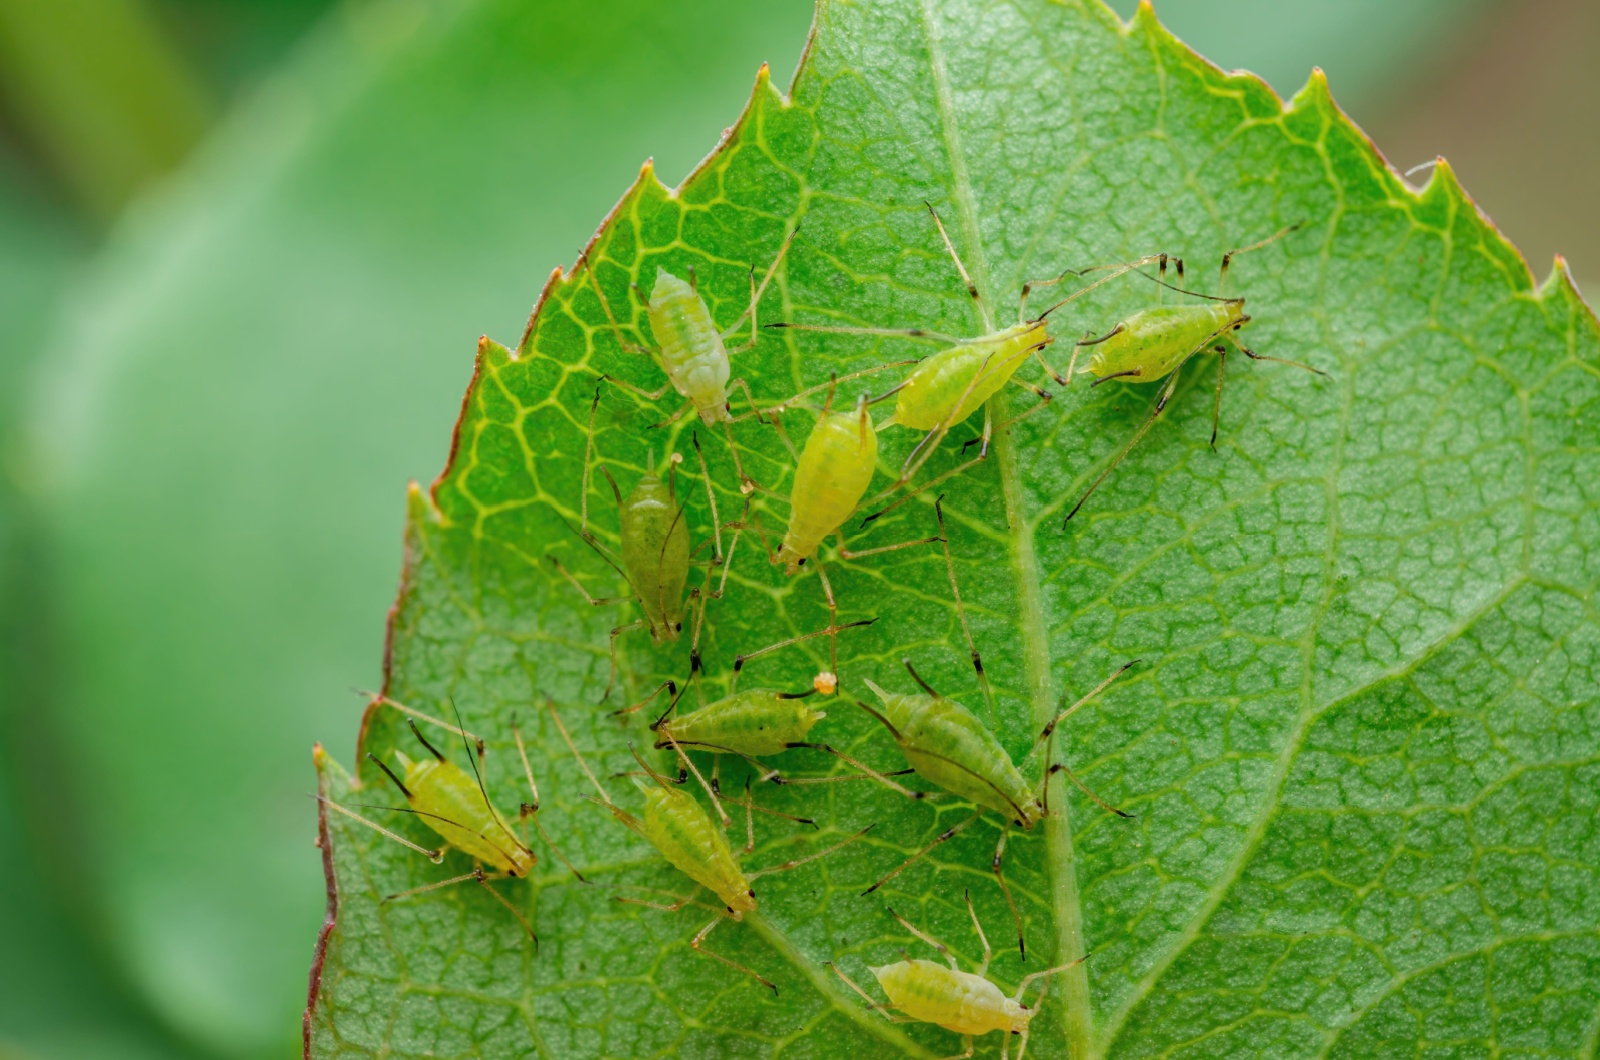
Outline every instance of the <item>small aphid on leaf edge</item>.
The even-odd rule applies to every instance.
[[[538,860],[525,838],[526,823],[531,819],[543,840],[580,882],[588,882],[555,845],[539,820],[540,798],[519,728],[513,723],[513,733],[533,800],[519,805],[524,836],[518,837],[488,795],[478,763],[484,753],[482,740],[472,736],[459,723],[454,726],[380,694],[374,700],[403,714],[418,743],[429,753],[427,758],[415,761],[396,748],[395,755],[405,777],[401,778],[378,756],[368,751],[367,757],[388,777],[408,803],[406,808],[359,804],[361,809],[411,813],[446,842],[436,849],[425,848],[324,796],[317,797],[324,805],[439,863],[451,846],[477,861],[472,872],[385,896],[388,902],[475,880],[512,914],[537,944],[537,932],[522,913],[489,884],[495,880],[528,877]],[[424,737],[415,720],[420,719],[461,737],[472,772],[470,777]],[[488,863],[496,871],[487,874],[481,864]]]

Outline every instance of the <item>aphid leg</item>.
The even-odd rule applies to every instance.
[[[1210,446],[1215,453],[1220,420],[1220,408],[1224,382],[1225,362],[1227,347],[1223,344],[1218,344],[1211,349],[1218,355],[1218,372],[1215,395],[1213,422],[1213,427],[1210,439]]]
[[[536,954],[538,949],[538,937],[532,925],[520,910],[490,885],[489,879],[480,867],[474,871],[474,877],[481,887],[486,891],[515,917],[533,941]]]
[[[1063,530],[1099,486],[1122,461],[1151,428],[1162,413],[1175,392],[1180,374],[1179,370],[1174,370],[1165,386],[1162,390],[1150,415],[1104,470],[1100,473],[1066,517],[1063,523]]]
[[[481,873],[481,868],[459,876],[409,889],[384,896],[382,900],[386,902],[398,901],[421,894],[475,880]]]
[[[513,720],[512,729],[514,738],[530,789],[533,802],[520,804],[520,812],[524,827],[530,816],[541,838],[555,855],[579,881],[585,883],[590,882],[575,867],[554,842],[544,828],[538,815],[541,802],[519,727]]]
[[[652,402],[659,401],[671,388],[670,382],[664,384],[655,391],[649,391],[627,381],[607,375],[602,375],[600,380],[643,397]],[[662,426],[661,424],[651,426]]]
[[[648,628],[648,622],[643,618],[630,623],[616,627],[610,631],[608,648],[609,662],[608,682],[600,703],[606,703],[613,689],[618,671],[616,648],[617,639],[624,633],[634,630]]]
[[[939,216],[930,203],[924,202],[935,224],[941,238],[955,266],[963,281],[969,295],[976,304],[981,302],[980,294],[954,247]]]
[[[1102,265],[1079,270],[1072,274],[1080,277],[1096,271],[1111,270],[1110,275],[1101,278],[1060,300],[1039,314],[1036,320],[1043,320],[1056,310],[1095,289],[1145,265],[1156,262],[1162,258],[1162,254],[1150,254],[1130,262]]]
[[[969,655],[984,697],[988,717],[992,723],[995,717],[992,690],[968,622],[956,577],[947,529],[942,511],[943,495],[935,500],[935,512],[939,527],[939,539],[943,552],[957,614],[969,649]]]
[[[626,341],[605,295],[599,284],[594,264],[585,256],[579,265],[588,265],[587,273],[591,284],[599,300],[611,330],[620,347],[626,352],[636,354],[649,354],[653,352],[650,348]]]
[[[770,779],[777,785],[798,785],[828,783],[858,779],[872,779],[912,800],[922,800],[928,798],[928,793],[907,788],[889,779],[893,776],[909,775],[915,771],[910,769],[891,772],[876,771],[849,755],[827,744],[810,742],[796,742],[785,745],[788,749],[803,748],[814,749],[833,755],[862,772],[857,775],[821,777],[811,778],[791,778],[774,775]]]
[[[1073,961],[1039,972],[1028,975],[1023,978],[1011,1000],[1019,1003],[1027,986],[1035,980],[1045,979],[1032,1007],[1034,1013],[1042,1008],[1048,989],[1048,981],[1047,977],[1070,969],[1088,959],[1086,955]],[[1016,1060],[1023,1060],[1028,1043],[1031,1026],[1031,1018],[1020,1034]]]
[[[877,337],[897,337],[913,339],[923,339],[947,346],[965,344],[983,340],[984,336],[962,337],[920,328],[898,328],[810,325],[787,322],[774,322],[764,326],[769,329],[783,329],[832,334],[844,334]]]
[[[763,415],[770,416],[798,406],[803,399],[817,393],[835,388],[839,384],[844,383],[889,369],[914,365],[920,363],[919,359],[912,358],[879,364],[872,367],[833,377],[829,382],[816,385],[803,390],[766,409]],[[898,392],[903,384],[886,393],[869,399],[868,404],[875,404]]]
[[[755,844],[753,822],[754,805],[751,793],[751,778],[747,773],[745,784],[745,798],[744,803],[746,811],[747,831],[747,842],[742,854],[747,856],[754,851]]]
[[[1332,377],[1326,372],[1304,363],[1284,358],[1259,354],[1243,346],[1229,333],[1225,333],[1221,336],[1225,339],[1248,357],[1257,361],[1264,361],[1283,364],[1299,368],[1316,375],[1326,378]]]
[[[626,896],[614,896],[616,901],[628,904],[634,904],[669,913],[676,912],[693,903],[699,892],[699,887],[670,904],[665,905]]]
[[[863,1000],[871,1010],[876,1012],[891,1023],[913,1022],[910,1018],[896,1014],[890,1011],[891,1005],[876,1002],[858,985],[832,961],[822,962],[827,967]]]
[[[669,731],[662,733],[664,738],[673,749],[682,763],[694,776],[708,796],[725,830],[732,821],[722,808],[718,793],[700,772],[698,768],[677,743]],[[657,775],[656,780],[662,779]]]
[[[1088,797],[1105,811],[1125,819],[1132,819],[1136,815],[1113,806],[1090,789],[1063,763],[1057,762],[1050,765],[1045,775],[1044,781],[1047,786],[1050,778],[1057,772],[1063,772],[1073,784]]]
[[[787,235],[778,253],[769,265],[759,285],[755,281],[753,264],[749,273],[751,293],[747,309],[720,336],[725,339],[732,336],[749,316],[751,335],[747,343],[727,350],[730,355],[745,352],[757,346],[759,330],[757,317],[759,301],[787,253],[799,230],[799,224]]]
[[[942,1058],[940,1060],[969,1060],[974,1054],[974,1041],[971,1035],[962,1035],[962,1041],[965,1051]]]
[[[957,960],[948,946],[936,938],[920,930],[899,914],[891,907],[886,907],[889,914],[914,936],[936,949],[945,959],[952,970],[960,971]]]
[[[1059,711],[1043,729],[1018,767],[1024,770],[1040,749],[1053,740],[1053,736],[1059,724],[1096,697],[1128,670],[1143,660],[1135,659],[1124,664],[1091,690],[1071,705]]]
[[[702,945],[706,937],[722,922],[729,917],[720,911],[715,918],[696,933],[690,943],[692,950],[713,958],[738,971],[754,979],[772,991],[776,995],[778,991],[776,985],[749,968],[721,955],[707,949]]]
[[[748,873],[746,878],[752,880],[765,876],[791,870],[828,856],[858,840],[873,828],[874,824],[869,824],[845,839],[821,851],[812,854]]]
[[[1302,227],[1305,222],[1298,222],[1280,230],[1274,234],[1252,245],[1228,251],[1223,255],[1220,268],[1218,291],[1219,296],[1224,294],[1229,269],[1232,259],[1238,255],[1260,249],[1283,238]]]
[[[316,799],[325,806],[364,825],[412,850],[422,854],[435,864],[442,863],[444,848],[430,849],[417,844],[363,816],[319,794]]]
[[[608,716],[615,717],[634,713],[649,705],[664,690],[668,692],[671,704],[676,704],[678,697],[678,689],[675,681],[668,679],[660,684],[645,698],[632,704],[611,712]]]
[[[635,598],[631,596],[600,598],[593,598],[577,579],[555,556],[547,554],[547,558],[556,569],[559,574],[581,594],[589,605],[597,607],[629,601]]]
[[[730,694],[736,690],[737,682],[745,664],[752,660],[795,644],[826,635],[831,638],[838,632],[852,628],[868,626],[877,621],[876,617],[870,619],[860,620],[842,625],[831,624],[826,628],[786,639],[749,653],[736,656],[733,666],[730,687]]]
[[[758,490],[769,492],[744,470],[732,430],[732,420],[731,416],[722,421],[730,454],[734,463],[736,473],[739,479],[741,492],[747,495]],[[730,385],[739,387],[743,389],[748,403],[759,421],[761,416],[752,393],[744,379],[740,378],[733,381]],[[780,428],[779,432],[792,454],[794,448]]]
[[[897,876],[912,864],[924,856],[935,847],[947,841],[979,819],[984,811],[980,809],[961,822],[943,832],[919,851],[907,859],[898,867],[861,892],[863,897],[870,894]]]
[[[841,558],[852,560],[922,545],[936,543],[941,539],[937,537],[930,537],[857,551],[848,549],[842,531],[836,531],[835,535],[838,545],[838,553]]]
[[[1022,920],[1018,909],[1003,875],[1002,865],[1004,852],[1009,832],[1009,827],[1002,825],[998,842],[992,859],[991,868],[1000,889],[1013,916],[1017,932],[1019,955],[1022,960],[1026,960],[1025,939]]]
[[[970,895],[970,889],[964,889],[964,897],[974,929],[980,940],[983,950],[983,957],[974,973],[981,977],[985,976],[992,957],[992,949],[975,911]]]

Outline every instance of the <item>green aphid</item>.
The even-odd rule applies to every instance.
[[[1068,377],[1081,372],[1094,376],[1093,387],[1115,378],[1141,383],[1167,380],[1150,415],[1083,494],[1064,521],[1070,521],[1100,484],[1144,436],[1164,410],[1177,388],[1180,368],[1191,358],[1207,350],[1219,356],[1210,445],[1216,447],[1226,356],[1229,345],[1253,360],[1287,364],[1323,377],[1328,374],[1301,362],[1259,354],[1240,343],[1237,335],[1253,319],[1244,311],[1245,297],[1222,297],[1232,257],[1270,244],[1299,229],[1299,224],[1288,227],[1261,242],[1223,254],[1217,297],[1182,289],[1183,259],[1174,258],[1180,285],[1168,285],[1164,279],[1170,256],[1165,254],[1153,255],[1126,264],[1098,267],[1116,270],[1073,297],[1132,270],[1165,288],[1202,299],[1202,304],[1158,305],[1134,312],[1100,338],[1080,340],[1069,364]],[[1077,368],[1078,354],[1084,348],[1093,348],[1087,366]],[[1138,267],[1159,262],[1159,277],[1150,277]]]
[[[601,702],[609,698],[617,676],[616,639],[627,631],[646,628],[657,645],[677,641],[694,600],[703,601],[720,597],[722,589],[711,590],[709,572],[705,589],[690,590],[686,606],[685,593],[692,555],[686,518],[687,502],[676,495],[676,471],[682,456],[671,454],[665,479],[653,470],[644,473],[624,496],[606,465],[598,465],[612,491],[618,510],[618,544],[614,553],[601,543],[588,526],[588,501],[591,461],[594,445],[594,419],[601,392],[597,386],[590,408],[581,485],[580,522],[576,535],[627,581],[631,596],[595,598],[554,554],[547,557],[556,569],[594,607],[634,600],[644,617],[610,630],[608,683]],[[722,568],[722,584],[726,585],[727,569],[721,549],[721,529],[706,465],[696,437],[694,445],[701,465],[713,527],[713,537],[703,544],[715,545],[710,569]],[[690,649],[691,675],[699,672],[698,620]]]
[[[524,837],[517,834],[486,792],[478,762],[484,754],[483,743],[458,725],[451,725],[381,695],[375,701],[407,714],[407,725],[428,756],[417,760],[396,749],[393,753],[404,777],[371,751],[366,756],[384,772],[408,803],[405,808],[364,805],[360,808],[410,813],[445,841],[438,849],[427,849],[333,801],[321,797],[323,804],[440,863],[445,850],[453,847],[478,863],[470,873],[386,896],[386,902],[468,881],[477,881],[518,920],[531,937],[538,938],[524,915],[488,884],[491,880],[528,877],[539,860]],[[519,730],[513,723],[513,734],[534,801],[520,805],[522,823],[532,820],[544,841],[580,882],[587,882],[552,842],[539,820],[540,798]],[[417,717],[461,737],[472,772],[462,770],[423,736],[416,724]]]
[[[718,329],[703,296],[699,293],[695,269],[689,265],[687,281],[658,266],[653,290],[644,302],[650,329],[657,344],[654,348],[627,341],[586,254],[581,263],[601,304],[614,337],[624,352],[653,356],[668,379],[658,390],[650,391],[613,377],[603,375],[602,380],[656,402],[671,388],[686,400],[681,409],[658,426],[665,426],[693,410],[707,427],[723,426],[743,491],[749,494],[757,485],[744,473],[732,435],[733,416],[729,407],[729,392],[734,386],[743,389],[752,409],[756,405],[744,379],[732,379],[730,357],[754,348],[758,340],[757,312],[759,301],[798,231],[798,227],[789,233],[758,286],[753,264],[749,270],[750,298],[746,310],[726,329]],[[725,344],[749,319],[749,341],[730,350]],[[633,290],[642,298],[642,292],[635,283]]]
[[[691,939],[690,947],[755,979],[776,993],[776,986],[752,970],[702,947],[705,939],[724,919],[738,921],[757,909],[757,899],[751,881],[762,876],[794,868],[830,854],[865,834],[870,825],[838,844],[817,853],[754,872],[744,873],[724,834],[693,796],[650,768],[634,750],[634,757],[648,779],[634,778],[646,801],[642,817],[633,815],[615,804],[581,755],[552,702],[549,708],[557,728],[599,796],[595,801],[606,808],[614,818],[652,846],[661,856],[699,886],[668,906],[621,896],[617,900],[673,912],[691,903],[701,887],[712,892],[724,908]]]
[[[1102,808],[1123,817],[1132,816],[1107,804],[1082,784],[1064,764],[1050,761],[1051,752],[1045,754],[1046,765],[1039,780],[1030,783],[989,729],[961,704],[939,694],[919,676],[908,658],[902,662],[922,692],[906,694],[890,692],[870,681],[865,682],[880,699],[881,710],[858,701],[858,705],[884,725],[915,772],[931,782],[979,807],[972,815],[946,831],[862,893],[872,893],[939,844],[947,841],[989,811],[1001,816],[1003,823],[991,868],[1016,921],[1019,951],[1026,955],[1021,919],[1003,876],[1002,859],[1010,827],[1029,831],[1048,814],[1047,794],[1049,779],[1061,771]],[[1059,723],[1097,695],[1138,661],[1128,662],[1080,700],[1059,712],[1043,729],[1023,762],[1024,768],[1041,749],[1049,744]]]
[[[827,714],[810,708],[803,700],[817,693],[816,689],[793,693],[758,688],[740,691],[690,713],[670,717],[664,716],[650,727],[658,737],[657,748],[672,745],[731,753],[753,759],[772,756],[797,746],[810,746],[804,742],[809,732]]]

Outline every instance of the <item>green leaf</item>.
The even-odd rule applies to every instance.
[[[601,777],[632,767],[627,745],[650,743],[642,721],[606,717],[607,631],[636,612],[587,608],[544,558],[556,554],[598,597],[622,586],[576,538],[587,407],[601,372],[653,389],[660,368],[620,351],[584,273],[555,275],[515,350],[484,339],[446,472],[410,502],[405,576],[391,626],[387,692],[435,715],[458,705],[468,728],[487,737],[486,782],[502,808],[527,798],[510,730],[526,735],[549,834],[594,882],[579,885],[543,847],[534,879],[496,885],[538,926],[537,951],[508,913],[472,884],[387,903],[381,897],[470,870],[458,854],[439,866],[336,814],[324,821],[331,901],[306,1029],[312,1055],[750,1056],[949,1055],[958,1038],[932,1025],[884,1023],[820,966],[832,959],[861,980],[903,948],[933,956],[889,918],[889,906],[976,959],[963,890],[1002,950],[989,971],[1008,990],[1026,972],[1091,951],[1090,961],[1052,980],[1029,1055],[1154,1056],[1593,1055],[1600,992],[1596,577],[1600,575],[1600,351],[1595,322],[1560,265],[1542,288],[1442,166],[1421,193],[1404,184],[1333,104],[1320,74],[1286,106],[1255,78],[1222,74],[1164,33],[1147,8],[1125,27],[1096,2],[825,3],[788,100],[759,80],[747,114],[676,193],[644,172],[588,250],[625,324],[649,335],[623,280],[693,266],[718,322],[730,322],[791,225],[802,230],[763,305],[764,319],[933,327],[965,334],[983,328],[922,206],[939,208],[994,319],[1007,321],[1022,281],[1161,249],[1189,259],[1188,284],[1210,290],[1220,252],[1303,221],[1301,232],[1236,261],[1229,283],[1249,300],[1256,350],[1314,363],[1330,380],[1261,361],[1231,367],[1217,452],[1208,447],[1215,378],[1208,360],[1190,365],[1165,417],[1073,522],[1062,517],[1152,406],[1152,386],[1075,387],[995,439],[990,460],[943,487],[960,593],[995,691],[994,731],[1018,759],[1049,716],[1131,657],[1142,666],[1063,726],[1057,750],[1089,787],[1136,818],[1111,818],[1058,777],[1047,824],[1009,839],[1005,866],[1032,944],[1023,964],[989,868],[999,826],[987,817],[868,897],[858,893],[968,812],[951,800],[913,804],[866,782],[758,789],[761,805],[817,819],[821,835],[762,817],[749,866],[772,865],[873,823],[871,835],[826,860],[759,880],[760,911],[709,936],[708,947],[773,979],[777,997],[687,945],[708,916],[617,903],[619,885],[684,891],[684,879],[598,807],[541,705],[552,697]],[[878,619],[837,639],[847,694],[869,679],[904,690],[903,656],[940,690],[985,713],[937,547],[921,546],[849,563],[823,551],[843,620]],[[828,622],[816,575],[785,579],[746,534],[703,632],[706,696],[725,690],[735,657]],[[734,369],[769,401],[843,372],[929,351],[908,341],[769,331]],[[651,430],[677,408],[603,387],[595,450],[624,486],[671,448],[693,469],[693,418]],[[1130,277],[1071,304],[1050,319],[1061,340],[1104,330],[1156,291]],[[683,642],[657,650],[633,632],[618,641],[625,703],[689,668]],[[814,734],[885,769],[900,764],[892,743],[845,695]],[[823,638],[751,662],[744,684],[801,689],[828,659]],[[786,495],[790,462],[774,431],[748,421],[734,428],[747,470]],[[934,533],[933,495],[924,494],[850,539],[864,549]],[[323,758],[323,790],[344,804],[398,800],[369,762],[355,780]],[[361,751],[417,750],[397,711],[375,705],[364,720]],[[725,521],[741,504],[724,439],[701,432]],[[982,424],[976,417],[948,438],[923,477],[953,467]],[[598,533],[615,535],[615,507],[597,475],[587,501]],[[884,432],[880,485],[899,467],[916,436]],[[710,532],[704,496],[682,476],[694,539]],[[825,757],[790,751],[786,772],[832,772]],[[1013,388],[989,410],[1003,420],[1036,399]],[[759,499],[769,531],[787,518],[782,498]],[[742,785],[743,766],[723,762],[723,788]],[[794,410],[784,421],[800,439],[811,417]]]

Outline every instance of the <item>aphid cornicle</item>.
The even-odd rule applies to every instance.
[[[916,773],[979,807],[972,815],[948,829],[862,893],[871,894],[938,845],[952,838],[988,811],[999,815],[1003,821],[991,868],[1016,922],[1019,952],[1026,954],[1021,918],[1003,875],[1002,863],[1009,827],[1030,830],[1049,813],[1046,798],[1050,777],[1061,771],[1106,811],[1128,817],[1093,794],[1063,763],[1051,762],[1049,750],[1040,780],[1030,783],[989,729],[960,703],[940,695],[919,676],[908,658],[903,664],[922,692],[907,694],[889,692],[869,680],[867,684],[880,700],[881,710],[858,701],[858,705],[885,726]],[[1025,766],[1042,747],[1050,745],[1058,724],[1096,696],[1138,660],[1127,663],[1074,704],[1060,711],[1042,730],[1023,762]]]
[[[928,1022],[963,1036],[964,1052],[946,1060],[964,1060],[974,1054],[973,1039],[995,1031],[1020,1036],[1016,1060],[1024,1060],[1032,1018],[1046,990],[1043,986],[1032,1007],[1021,1003],[1025,992],[1033,982],[1067,970],[1084,961],[1083,957],[1024,977],[1009,998],[986,974],[993,953],[967,893],[965,897],[970,919],[983,947],[983,957],[973,972],[962,972],[949,946],[918,929],[890,908],[889,913],[908,931],[943,954],[948,965],[909,957],[885,966],[869,967],[889,1000],[888,1007],[876,1002],[832,961],[826,963],[840,979],[866,1001],[870,1007],[892,1022]],[[1007,1058],[1009,1041],[1002,1042],[1001,1059]],[[899,1018],[885,1011],[892,1006],[905,1016]]]
[[[487,794],[478,765],[484,745],[458,725],[453,726],[381,695],[376,701],[407,715],[407,725],[428,756],[417,760],[396,749],[394,753],[403,777],[371,751],[366,756],[386,775],[407,801],[407,808],[365,806],[361,808],[411,813],[446,842],[441,848],[429,850],[331,800],[320,798],[325,805],[424,855],[438,864],[447,848],[455,848],[480,863],[469,873],[387,896],[385,900],[394,900],[472,880],[478,883],[515,917],[536,943],[536,933],[522,913],[488,884],[491,880],[528,877],[539,860],[524,837],[519,837]],[[540,798],[519,730],[513,723],[513,734],[533,800],[520,806],[523,825],[531,819],[547,845],[580,882],[587,882],[553,843],[539,819]],[[473,772],[463,771],[425,738],[413,719],[420,719],[461,737]],[[493,874],[485,872],[482,865],[492,866]]]
[[[617,675],[616,641],[624,632],[646,628],[656,644],[677,641],[685,618],[685,592],[692,556],[686,519],[686,503],[676,495],[676,471],[681,458],[673,453],[665,480],[652,470],[641,475],[632,490],[624,496],[605,464],[598,465],[610,487],[618,508],[618,546],[614,557],[589,528],[588,499],[595,416],[601,392],[597,386],[590,408],[581,484],[581,516],[577,536],[627,581],[632,597],[594,597],[553,553],[547,557],[561,576],[578,590],[590,605],[600,607],[634,599],[644,617],[610,630],[608,680],[602,702],[609,698]],[[711,567],[722,567],[725,585],[728,559],[720,550],[720,527],[708,472],[696,438],[695,446],[701,465],[713,527],[713,537],[703,544],[716,545]],[[699,672],[697,620],[690,654],[691,678]],[[720,597],[721,589],[711,590],[709,578],[705,589],[690,590],[689,599]]]
[[[743,491],[749,493],[756,485],[744,472],[730,429],[734,419],[729,408],[729,392],[732,387],[743,389],[752,409],[757,406],[744,379],[732,379],[730,357],[755,348],[759,334],[757,315],[758,303],[798,231],[798,227],[789,233],[758,286],[753,264],[749,270],[750,300],[744,312],[727,329],[719,330],[699,289],[694,269],[689,266],[687,282],[658,266],[653,289],[646,302],[646,316],[657,347],[653,349],[627,341],[599,282],[593,263],[586,260],[588,276],[619,346],[628,353],[655,355],[668,381],[652,392],[611,376],[601,378],[655,402],[671,388],[686,400],[682,409],[658,426],[665,426],[693,409],[708,427],[723,426]],[[748,317],[751,335],[747,342],[729,350],[724,341],[740,329]]]
[[[724,908],[691,938],[690,947],[749,976],[776,992],[776,985],[750,969],[703,947],[704,940],[725,918],[737,921],[756,910],[757,900],[751,881],[765,875],[789,870],[831,854],[868,832],[870,825],[841,842],[822,851],[750,873],[744,872],[722,831],[692,796],[652,769],[633,751],[635,760],[652,783],[636,777],[635,782],[645,796],[645,810],[641,819],[616,805],[581,755],[552,702],[548,708],[558,729],[582,770],[598,793],[597,801],[628,829],[646,841],[671,864],[697,884],[697,888],[668,906],[623,896],[616,900],[673,912],[691,903],[702,887],[714,893]]]
[[[1097,488],[1152,427],[1174,395],[1182,366],[1191,358],[1208,350],[1219,355],[1210,445],[1215,448],[1220,411],[1227,350],[1230,345],[1253,360],[1287,364],[1324,377],[1326,372],[1300,362],[1256,353],[1239,342],[1238,333],[1253,319],[1244,311],[1245,297],[1222,297],[1231,261],[1235,256],[1264,247],[1301,228],[1296,223],[1253,245],[1223,254],[1217,297],[1182,289],[1183,261],[1161,253],[1120,265],[1097,267],[1116,270],[1110,275],[1090,286],[1094,287],[1148,264],[1159,263],[1159,277],[1138,274],[1159,284],[1158,290],[1170,289],[1202,299],[1202,304],[1160,305],[1139,310],[1123,319],[1101,338],[1078,342],[1068,368],[1068,377],[1085,372],[1095,377],[1091,387],[1113,379],[1141,382],[1166,381],[1149,416],[1090,485],[1063,522],[1070,521]],[[1180,285],[1168,285],[1164,279],[1169,260],[1175,262]],[[1078,355],[1084,347],[1094,350],[1086,366],[1077,368]]]

